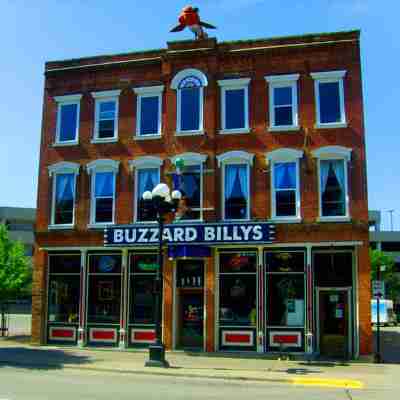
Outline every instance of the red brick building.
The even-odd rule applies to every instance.
[[[172,42],[164,49],[50,62],[46,64],[40,160],[33,301],[33,340],[39,343],[68,343],[72,345],[147,346],[154,337],[153,285],[157,248],[152,238],[154,227],[152,216],[143,212],[142,194],[161,181],[173,186],[176,157],[185,160],[178,184],[184,195],[178,216],[167,228],[164,264],[163,306],[163,338],[167,348],[199,348],[208,351],[231,351],[276,352],[282,345],[289,351],[355,357],[371,353],[370,300],[370,271],[368,251],[368,212],[359,31],[218,43],[215,39]]]

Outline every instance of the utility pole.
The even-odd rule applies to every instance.
[[[393,212],[396,210],[392,209],[387,211],[390,215],[390,230],[393,231]]]

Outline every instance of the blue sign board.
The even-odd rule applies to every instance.
[[[246,244],[269,243],[273,242],[275,238],[275,225],[267,223],[212,223],[208,224],[169,224],[164,227],[163,240],[168,244],[199,244],[203,245],[220,244]],[[156,245],[159,240],[159,232],[158,225],[146,225],[139,224],[135,225],[112,226],[105,228],[104,235],[104,246],[121,246]]]

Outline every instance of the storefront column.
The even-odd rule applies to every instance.
[[[264,336],[265,328],[264,320],[265,310],[265,298],[264,300],[265,292],[265,276],[263,254],[263,248],[258,246],[258,266],[257,271],[258,275],[257,279],[258,283],[258,293],[257,300],[258,298],[257,317],[257,330],[256,334],[257,346],[257,353],[264,353],[265,343],[265,334]]]
[[[312,270],[312,246],[308,245],[306,249],[306,313],[305,348],[306,353],[312,354],[314,350],[315,336],[314,324],[313,315],[313,294],[314,290]]]
[[[47,263],[47,252],[40,250],[38,246],[35,246],[34,253],[34,261],[32,289],[32,325],[31,329],[32,335],[32,344],[41,344],[45,343],[46,331],[47,326],[46,325],[47,311],[45,313],[47,301],[47,288],[46,279],[48,266]]]
[[[129,277],[128,264],[128,249],[122,249],[121,274],[121,307],[120,312],[121,314],[120,319],[119,342],[119,348],[124,350],[127,346],[127,326],[128,302],[128,281]]]
[[[212,249],[212,257],[205,258],[205,284],[204,288],[205,292],[205,321],[206,325],[205,330],[205,352],[212,352],[216,351],[215,344],[215,278],[215,249]]]
[[[174,282],[174,271],[173,269],[175,264],[173,260],[169,260],[167,257],[163,257],[164,262],[163,275],[163,305],[162,312],[163,316],[162,321],[162,328],[163,342],[165,346],[168,350],[172,349],[173,343],[172,333],[173,331],[173,304]]]
[[[358,291],[357,296],[359,319],[359,326],[355,328],[358,332],[359,341],[359,355],[367,355],[372,353],[372,340],[373,340],[371,324],[371,309],[370,266],[370,262],[368,242],[366,241],[360,246],[358,246],[357,268],[358,276]]]
[[[81,258],[80,281],[80,290],[79,313],[78,342],[77,340],[78,347],[84,347],[87,341],[86,334],[86,310],[87,288],[87,250],[83,249],[81,252]]]

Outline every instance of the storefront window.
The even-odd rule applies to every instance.
[[[233,252],[231,253],[224,253],[220,255],[220,278],[219,276],[220,288],[219,311],[220,324],[224,326],[256,326],[256,306],[257,284],[256,277],[257,255],[253,252]]]
[[[51,323],[78,324],[80,293],[80,274],[81,258],[79,254],[77,255],[49,255],[49,276],[48,321]]]
[[[305,285],[304,262],[304,252],[291,252],[272,252],[266,254],[266,264],[267,274],[266,278],[267,296],[266,309],[267,307],[267,325],[275,327],[304,327],[305,303]]]
[[[120,320],[121,292],[121,256],[116,254],[104,254],[100,255],[89,255],[88,299],[88,323],[114,324],[118,324]]]
[[[154,298],[153,294],[154,290],[155,279],[158,267],[157,256],[156,254],[132,254],[130,260],[131,269],[130,276],[130,295],[129,316],[130,323],[137,324],[154,324]]]

